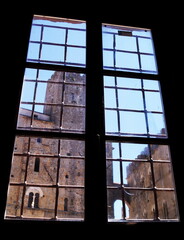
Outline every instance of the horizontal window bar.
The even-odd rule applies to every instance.
[[[124,77],[134,78],[145,79],[155,80],[159,80],[159,76],[156,74],[141,73],[137,72],[120,71],[116,70],[109,70],[105,69],[104,71],[103,69],[103,74],[107,76],[111,76]],[[139,71],[141,71],[140,69]]]
[[[130,136],[131,137],[121,136],[116,136],[106,135],[105,138],[107,141],[117,142],[138,143],[142,143],[146,144],[146,143],[150,144],[154,144],[167,145],[169,144],[169,139],[167,138],[150,138],[140,137],[142,136],[138,137],[134,137]]]
[[[26,65],[27,68],[32,68],[46,70],[51,70],[67,72],[84,73],[86,73],[86,69],[82,67],[80,68],[81,67],[66,66],[50,64],[41,63],[37,62],[27,62]],[[36,60],[34,61],[38,61],[40,60]]]
[[[58,132],[52,132],[48,131],[46,132],[34,130],[34,131],[20,129],[16,129],[16,136],[32,137],[36,137],[53,138],[60,138],[65,139],[84,140],[86,137],[86,135],[81,133],[80,134],[74,133]]]

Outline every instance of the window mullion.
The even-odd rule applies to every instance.
[[[106,196],[106,175],[105,150],[104,131],[103,96],[103,87],[102,64],[102,40],[101,23],[97,21],[89,20],[87,23],[87,72],[86,95],[87,96],[86,103],[86,147],[86,168],[85,184],[86,188],[85,190],[86,196],[85,200],[86,204],[86,222],[106,222],[107,217]]]

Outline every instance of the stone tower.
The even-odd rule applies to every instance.
[[[84,215],[84,169],[85,165],[84,161],[85,151],[84,141],[78,140],[63,139],[40,137],[17,137],[15,143],[14,153],[13,157],[7,203],[5,217],[40,218],[44,219],[51,218],[76,218],[83,219]],[[75,132],[79,133],[84,131],[85,123],[85,75],[74,73],[55,72],[47,83],[43,112],[34,112],[29,109],[19,108],[18,128],[32,129],[41,130],[48,130],[68,132]]]

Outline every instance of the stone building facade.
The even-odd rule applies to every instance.
[[[66,219],[84,219],[84,192],[85,158],[85,144],[83,140],[69,139],[62,139],[45,137],[43,132],[43,136],[35,137],[27,137],[22,136],[16,137],[14,149],[12,165],[5,217],[17,218]],[[118,188],[118,184],[114,183],[113,174],[113,161],[108,161],[107,170],[107,185],[118,190],[108,190],[108,197],[108,214],[110,219],[115,219],[115,209],[114,205],[117,200],[121,200],[128,209],[126,219],[154,219],[155,215],[155,203],[156,201],[159,217],[165,219],[173,219],[177,218],[177,209],[174,191],[159,191],[153,190],[154,186],[164,189],[165,188],[169,189],[174,188],[172,176],[172,171],[168,147],[163,145],[150,145],[150,149],[146,149],[133,161],[126,166],[127,178],[124,187],[127,188],[124,192]],[[52,76],[46,83],[45,97],[42,103],[34,101],[28,104],[33,108],[26,108],[20,107],[17,127],[24,130],[55,131],[59,131],[73,133],[83,133],[85,129],[85,75],[74,73],[54,72]],[[106,145],[106,157],[113,160],[113,150],[111,142]],[[42,84],[41,80],[35,83],[35,88],[34,93],[36,97],[36,88],[38,84]],[[41,111],[35,111],[37,106],[40,106]],[[153,162],[150,162],[150,155],[150,151]],[[122,213],[123,219],[123,209],[121,209]]]
[[[14,149],[10,179],[5,217],[40,218],[44,219],[59,218],[75,218],[84,219],[84,188],[85,148],[84,141],[71,139],[62,139],[42,137],[24,137],[20,136],[16,137]],[[61,129],[65,132],[83,132],[85,127],[85,75],[74,73],[55,72],[48,81],[45,93],[45,99],[42,107],[42,111],[36,111],[20,107],[17,128],[28,130],[51,131],[60,131]]]

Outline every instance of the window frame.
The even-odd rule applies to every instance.
[[[86,140],[86,172],[90,172],[86,176],[86,213],[85,221],[92,223],[98,222],[101,223],[107,223],[107,211],[106,207],[101,207],[107,204],[106,196],[105,165],[105,140],[127,141],[127,137],[120,137],[105,136],[104,125],[103,102],[102,95],[103,97],[103,75],[111,76],[113,73],[108,70],[102,70],[102,56],[99,50],[102,49],[100,31],[101,33],[101,21],[92,19],[92,20],[87,21],[87,41],[88,46],[87,53],[87,61],[86,72],[87,84],[86,95],[90,94],[86,104],[86,109],[90,109],[86,114],[86,134],[81,138]],[[153,75],[149,75],[133,73],[120,72],[116,71],[116,76],[134,77],[141,76],[145,78],[143,79],[149,78],[153,79]],[[56,133],[54,136],[67,138],[72,136],[72,138],[78,139],[77,134],[70,134]],[[63,70],[80,72],[79,68],[58,66],[57,69],[62,71]],[[128,142],[141,142],[145,139],[130,137],[128,137]],[[171,141],[169,137],[166,139],[159,139],[159,145],[160,144],[169,144]],[[99,197],[94,199],[94,195],[96,191],[96,187],[104,189],[99,192]],[[52,67],[47,64],[46,68],[43,64],[39,64],[39,70],[40,69],[52,69]],[[28,133],[23,130],[16,131],[21,137]],[[40,136],[39,131],[31,132],[31,136]],[[38,64],[33,63],[29,63],[29,67],[37,68]],[[95,109],[93,106],[93,101],[100,106],[99,109]],[[158,143],[155,139],[146,139],[150,143]],[[97,178],[90,182],[95,170]],[[53,133],[43,133],[49,137],[53,137]],[[99,116],[98,121],[93,119],[94,116]],[[93,149],[95,145],[97,151],[95,154]],[[95,91],[95,97],[92,96]],[[88,29],[91,29],[89,33]],[[93,164],[91,163],[93,159]]]

